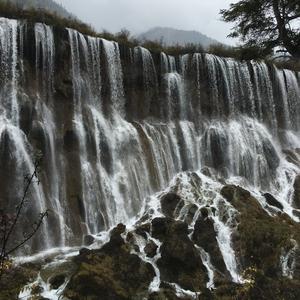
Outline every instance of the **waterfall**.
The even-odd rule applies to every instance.
[[[114,109],[121,114],[125,113],[124,112],[124,104],[125,106],[124,99],[123,80],[122,67],[120,57],[119,45],[117,43],[104,40],[102,40],[105,55],[107,63],[108,73],[110,92],[111,102]]]
[[[52,98],[52,93],[54,89],[54,61],[55,57],[54,38],[52,30],[49,26],[43,24],[37,23],[35,26],[36,55],[36,71],[37,79],[39,86],[42,86],[43,91],[43,95],[47,98]]]
[[[69,28],[59,34],[51,27],[43,24],[27,25],[23,22],[0,18],[0,204],[12,209],[21,195],[24,175],[33,171],[34,152],[42,152],[44,159],[39,186],[33,187],[32,200],[25,212],[26,221],[47,208],[51,212],[40,233],[29,247],[28,251],[34,252],[51,248],[81,245],[84,235],[89,234],[96,236],[99,232],[108,230],[120,222],[133,224],[144,209],[154,204],[152,212],[159,208],[157,194],[170,188],[195,171],[203,183],[209,197],[191,200],[191,193],[182,194],[200,208],[206,205],[213,205],[217,212],[209,217],[214,224],[218,244],[228,271],[234,281],[241,282],[234,250],[231,244],[231,236],[235,229],[235,218],[238,212],[218,194],[223,182],[238,184],[250,190],[257,198],[260,204],[270,215],[274,212],[262,197],[262,193],[271,193],[282,205],[283,211],[295,221],[299,221],[292,199],[294,191],[293,185],[300,166],[288,159],[286,153],[291,153],[300,147],[300,75],[292,71],[279,69],[263,62],[241,62],[208,54],[190,54],[174,57],[164,53],[156,54],[142,47],[131,49],[101,38],[89,37]],[[200,247],[199,252],[210,276],[208,286],[214,283],[213,266],[208,253]],[[283,273],[289,273],[286,262],[288,258],[283,255]]]
[[[1,92],[2,98],[1,105],[6,118],[12,121],[17,127],[19,123],[19,109],[17,96],[18,74],[18,52],[17,43],[18,25],[18,21],[14,20],[10,20],[1,18],[0,20],[1,30],[0,39],[1,61],[1,69],[2,73],[1,80]]]

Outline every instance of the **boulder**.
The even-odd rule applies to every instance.
[[[186,223],[166,218],[157,218],[152,221],[152,233],[154,237],[159,238],[162,243],[160,249],[161,257],[157,262],[161,276],[161,280],[176,283],[183,288],[192,291],[200,291],[205,288],[206,283],[208,279],[207,277],[206,270],[202,263],[199,251],[195,247],[193,243],[188,236],[188,227]]]
[[[174,217],[174,214],[176,209],[179,204],[180,206],[181,198],[175,193],[167,193],[161,197],[161,206],[163,214],[167,217]],[[181,206],[182,208],[182,205]]]
[[[151,241],[145,246],[144,251],[148,257],[149,257],[153,258],[156,254],[158,246],[152,241]]]
[[[135,233],[141,236],[145,239],[147,239],[147,234],[151,233],[150,232],[150,223],[145,223],[140,225],[135,229]]]
[[[78,268],[74,275],[71,278],[65,290],[64,295],[71,300],[79,300],[85,297],[92,300],[101,299],[123,300],[128,299],[142,299],[148,295],[148,288],[155,275],[154,269],[150,264],[143,261],[136,255],[131,253],[131,248],[120,235],[125,232],[126,227],[120,224],[111,231],[111,236],[110,241],[98,250],[93,250],[82,254],[75,258]]]
[[[198,210],[198,206],[194,204],[190,204],[188,208],[188,210],[185,218],[185,222],[189,223],[188,224],[192,223],[193,220],[195,215]]]
[[[49,282],[51,289],[55,289],[55,290],[59,288],[59,287],[63,285],[66,279],[66,278],[65,274],[59,274],[54,276],[49,279]]]
[[[266,193],[262,195],[265,197],[267,203],[271,206],[277,207],[278,209],[283,210],[283,206],[273,195],[269,193]]]
[[[85,235],[83,241],[85,246],[89,246],[94,243],[95,240],[93,236],[91,235]]]
[[[283,150],[283,152],[286,156],[286,160],[291,163],[295,164],[296,166],[300,166],[300,162],[299,155],[297,149],[296,150],[292,151],[294,150]]]
[[[240,201],[247,201],[247,199],[251,196],[250,192],[240,187],[233,185],[225,185],[221,190],[221,194],[227,201],[232,202],[237,200]]]
[[[294,236],[298,236],[299,225],[291,220],[286,214],[281,214],[274,216],[270,216],[261,206],[258,200],[253,197],[249,192],[237,186],[224,186],[220,193],[238,210],[238,225],[233,235],[232,244],[241,270],[245,270],[254,266],[257,271],[263,273],[265,278],[269,277],[273,280],[282,276],[282,266],[281,261],[282,251],[290,249],[291,245],[291,240]]]
[[[300,175],[296,176],[294,183],[294,188],[293,201],[296,208],[300,209]]]
[[[204,249],[208,253],[209,253],[212,265],[219,271],[218,274],[222,274],[223,277],[230,279],[230,275],[229,275],[224,262],[223,257],[220,251],[216,237],[216,233],[214,229],[214,224],[212,219],[200,215],[197,220],[194,227],[194,231],[192,236],[192,240],[200,247]]]

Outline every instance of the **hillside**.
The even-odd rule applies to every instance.
[[[172,28],[164,27],[155,27],[146,32],[139,35],[138,38],[142,40],[158,41],[162,41],[164,45],[168,46],[179,45],[183,46],[189,44],[201,44],[205,49],[212,45],[219,44],[221,43],[201,33],[196,31],[192,31],[180,30]]]
[[[61,5],[52,0],[0,0],[0,3],[6,3],[15,5],[20,8],[23,9],[33,9],[31,8],[46,10],[50,12],[55,13],[61,17],[66,18],[74,18],[74,16],[70,13]]]

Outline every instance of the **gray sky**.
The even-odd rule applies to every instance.
[[[234,42],[226,38],[232,25],[220,21],[219,9],[228,8],[230,3],[237,1],[235,0],[57,0],[55,1],[63,5],[82,20],[92,25],[95,29],[100,30],[105,29],[112,32],[117,32],[122,28],[126,28],[135,34],[141,33],[155,26],[164,26],[173,27],[177,29],[192,30],[196,30],[227,44],[231,44]]]

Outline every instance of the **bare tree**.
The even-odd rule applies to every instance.
[[[23,238],[19,242],[16,238],[17,225],[22,222],[22,218],[25,206],[29,201],[29,195],[30,189],[33,184],[39,184],[40,182],[38,176],[42,158],[37,158],[34,164],[34,169],[32,174],[25,176],[24,180],[25,180],[24,190],[22,198],[20,202],[16,207],[16,210],[14,214],[10,214],[0,209],[0,281],[1,277],[7,268],[9,262],[9,258],[11,254],[25,245],[37,232],[41,226],[43,222],[44,218],[48,217],[48,211],[40,213],[36,221],[32,223],[31,230],[27,233],[23,233]]]

